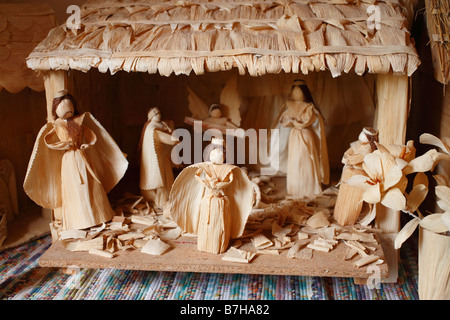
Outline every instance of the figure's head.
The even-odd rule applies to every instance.
[[[154,107],[150,109],[148,113],[148,121],[155,121],[160,122],[161,120],[161,114],[159,108],[155,107]]]
[[[223,112],[221,106],[218,104],[212,104],[210,107],[209,112],[209,116],[213,118],[221,118],[223,114]]]
[[[207,146],[206,152],[207,156],[205,160],[208,161],[212,162],[214,164],[223,164],[225,161],[225,144],[223,139],[214,138],[211,140],[211,144]]]
[[[295,80],[291,88],[291,92],[290,97],[292,100],[299,101],[314,103],[312,97],[311,93],[304,80]]]
[[[52,107],[52,115],[55,121],[57,118],[64,119],[69,119],[73,117],[76,113],[76,102],[74,98],[69,94],[67,90],[60,90],[54,97]]]

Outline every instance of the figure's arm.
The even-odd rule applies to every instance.
[[[154,133],[155,138],[161,142],[162,143],[168,145],[174,145],[180,142],[179,141],[179,140],[175,138],[170,134],[157,130],[155,130]]]
[[[97,137],[93,131],[89,128],[87,126],[83,126],[82,128],[83,132],[83,141],[81,146],[79,147],[82,149],[86,149],[89,147],[94,145],[97,141]]]

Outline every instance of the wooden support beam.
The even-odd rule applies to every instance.
[[[378,75],[376,83],[377,101],[374,127],[379,130],[379,142],[384,145],[395,144],[405,144],[407,123],[410,105],[410,81],[408,76],[402,75],[387,74],[385,75]],[[386,238],[395,238],[395,236],[400,230],[401,225],[400,220],[400,212],[390,209],[378,204],[377,209],[377,215],[375,219],[375,227],[383,230]],[[395,283],[398,277],[398,252],[393,248],[393,241],[385,245],[387,251],[386,256],[389,268],[389,279],[382,282]]]
[[[56,71],[52,70],[44,73],[44,83],[46,95],[47,107],[47,121],[49,122],[53,120],[52,113],[52,105],[53,99],[56,93],[63,89],[67,89],[67,78],[68,80],[67,72],[63,70]]]

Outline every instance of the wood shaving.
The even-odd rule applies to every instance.
[[[165,253],[171,246],[168,244],[159,239],[154,239],[147,241],[147,243],[141,248],[141,252],[144,253],[152,255],[161,255]]]
[[[87,231],[80,230],[76,229],[71,229],[73,230],[66,230],[61,232],[60,237],[61,240],[76,239],[85,239],[87,236]]]
[[[319,211],[309,218],[306,223],[307,226],[318,229],[318,228],[325,227],[330,225],[330,223],[327,217],[324,212],[325,211]]]
[[[99,237],[91,240],[81,241],[81,240],[73,242],[67,241],[62,241],[63,246],[68,250],[73,252],[88,251],[91,249],[95,249],[102,250],[103,248],[103,238]]]
[[[255,257],[256,253],[252,252],[246,251],[232,247],[223,255],[222,260],[225,261],[236,262],[245,263],[249,263]]]
[[[114,254],[112,253],[97,249],[93,248],[88,251],[91,255],[92,254],[100,256],[107,258],[113,258],[114,256]]]

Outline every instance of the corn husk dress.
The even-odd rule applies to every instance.
[[[334,217],[337,222],[342,225],[351,225],[355,224],[359,217],[363,207],[363,198],[364,190],[360,188],[346,184],[345,181],[356,175],[362,175],[366,176],[366,174],[362,167],[363,160],[365,155],[373,151],[369,143],[365,143],[358,140],[350,144],[350,148],[345,152],[342,161],[344,165],[334,211]]]
[[[171,146],[173,143],[171,140],[171,134],[165,130],[161,124],[156,122],[148,122],[143,131],[141,146],[140,181],[140,185],[141,193],[147,201],[151,201],[158,206],[164,206],[168,201],[170,190],[174,181],[173,168],[171,157]]]
[[[170,194],[170,211],[174,220],[185,232],[197,234],[197,250],[218,254],[224,252],[227,248],[230,240],[242,235],[248,217],[254,205],[258,200],[258,192],[256,184],[252,183],[244,172],[238,167],[227,164],[212,164],[211,161],[192,165],[183,170],[175,181]]]
[[[85,113],[71,119],[80,130],[75,134],[69,134],[69,130],[67,120],[59,119],[44,126],[39,133],[32,153],[24,183],[24,189],[31,199],[44,208],[56,209],[61,212],[63,230],[74,229],[85,229],[111,220],[114,214],[106,194],[119,182],[127,169],[128,163],[125,157],[108,133],[90,113]]]
[[[313,104],[300,101],[287,100],[286,105],[286,109],[281,117],[281,123],[288,119],[292,120],[292,128],[289,136],[287,168],[286,180],[287,194],[296,197],[312,196],[322,193],[322,184],[329,184],[329,169],[328,156],[323,118]]]

